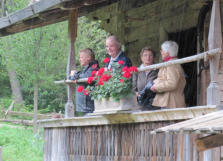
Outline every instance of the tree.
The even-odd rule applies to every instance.
[[[21,104],[23,103],[23,96],[21,90],[20,84],[17,78],[16,70],[13,68],[12,68],[10,64],[6,63],[6,69],[7,69],[10,82],[12,93],[13,99],[14,99],[16,103]],[[1,3],[1,17],[5,16],[7,11],[8,11],[8,7],[9,8],[15,4],[11,1],[7,1],[9,2],[7,4],[5,0],[2,0]]]
[[[55,110],[57,111],[64,110],[64,104],[66,99],[65,86],[59,86],[54,84],[53,81],[65,78],[66,65],[69,41],[67,35],[67,22],[62,22],[56,24],[23,32],[2,38],[0,42],[1,47],[0,50],[4,64],[10,64],[11,69],[15,69],[22,88],[26,105],[32,109],[34,108],[29,104],[34,104],[41,110],[47,112]],[[101,30],[98,22],[91,22],[85,17],[80,17],[78,24],[78,35],[76,43],[75,52],[78,53],[81,49],[89,47],[95,51],[96,55],[96,59],[103,60],[106,52],[105,47],[105,40],[107,33]],[[9,6],[8,11],[12,12],[15,8],[19,9],[25,6],[29,2],[26,0],[21,1],[17,0],[13,1],[15,7]],[[76,57],[77,61],[79,56],[77,53]]]

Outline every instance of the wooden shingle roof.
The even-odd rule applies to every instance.
[[[209,134],[213,134],[222,133],[223,129],[223,110],[221,110],[219,111],[210,113],[203,116],[200,116],[189,120],[174,124],[154,130],[152,133],[174,133],[195,133],[199,134],[202,133]]]

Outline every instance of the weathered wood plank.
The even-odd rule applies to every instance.
[[[221,26],[220,7],[220,1],[218,0],[214,0],[213,3],[211,15],[210,25],[208,39],[208,46],[209,50],[212,49],[217,48],[221,48],[222,46],[222,35]],[[210,68],[210,75],[211,81],[209,86],[207,90],[207,104],[212,104],[218,105],[220,104],[219,91],[219,87],[217,83],[218,79],[219,62],[220,58],[220,54],[217,55],[216,55],[211,59],[209,60]]]
[[[33,125],[33,121],[25,120],[18,120],[4,119],[0,119],[0,122],[7,122],[17,124],[19,124],[31,126]]]
[[[17,116],[15,115],[20,116],[24,116],[33,117],[33,113],[25,112],[10,111],[9,110],[8,115],[12,115]],[[38,113],[37,118],[41,119],[45,119],[53,117],[51,115],[43,114],[39,114]],[[2,110],[2,112],[7,112],[4,110]],[[62,117],[62,114],[59,115]]]
[[[71,11],[70,10],[68,25],[68,29],[70,44],[70,46],[68,54],[67,66],[66,71],[66,75],[67,79],[69,78],[71,71],[72,70],[76,70],[76,63],[75,59],[74,44],[77,36],[78,14],[78,9],[76,9]],[[75,115],[74,112],[75,111],[73,101],[73,92],[75,87],[74,84],[67,84],[67,102],[65,106],[65,118],[72,117]]]
[[[198,151],[205,151],[205,150],[221,146],[223,145],[223,134],[218,134],[214,135],[210,135],[205,137],[199,138],[196,140],[196,143]]]
[[[4,17],[0,19],[1,23],[0,24],[0,28],[3,28],[11,24],[10,23],[10,22],[8,17]]]
[[[154,121],[175,120],[183,120],[193,118],[199,116],[201,116],[205,113],[203,112],[207,113],[212,112],[216,110],[216,107],[194,107],[190,108],[180,108],[164,110],[151,111],[135,112],[112,113],[108,113],[103,115],[94,115],[91,117],[78,117],[66,119],[65,119],[43,120],[39,121],[40,125],[44,127],[57,127],[76,126],[81,126],[98,125],[115,124],[126,123],[147,122]],[[168,111],[171,113],[175,112],[175,116],[173,118],[166,116],[168,115]],[[191,111],[191,113],[196,113],[196,115],[191,115],[191,114],[187,116],[187,112],[185,111]],[[195,111],[201,111],[199,112],[193,112]]]
[[[0,161],[2,161],[2,147],[0,147]]]
[[[67,1],[65,0],[46,0],[48,1],[44,0],[42,0],[36,3],[31,6],[33,9],[34,13],[38,13],[46,10],[49,8],[51,8],[59,4],[63,1]]]

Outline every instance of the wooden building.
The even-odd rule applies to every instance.
[[[209,157],[204,153],[198,151],[194,143],[190,141],[190,137],[175,133],[152,135],[150,132],[158,128],[203,115],[221,108],[223,103],[223,81],[222,76],[223,70],[221,48],[222,47],[221,14],[220,10],[223,6],[220,0],[120,0],[40,0],[39,2],[32,4],[21,10],[0,19],[0,36],[4,36],[47,25],[66,20],[68,20],[69,27],[70,48],[67,69],[67,77],[71,69],[75,68],[74,59],[74,44],[76,36],[78,16],[84,15],[93,20],[102,20],[101,27],[110,33],[118,36],[124,46],[128,55],[132,60],[134,64],[139,65],[139,58],[138,54],[141,48],[148,45],[151,46],[158,52],[162,42],[168,39],[177,41],[180,47],[179,58],[185,58],[174,63],[181,63],[190,62],[182,65],[189,78],[188,82],[191,86],[190,96],[198,96],[196,97],[190,97],[187,101],[188,106],[193,106],[204,105],[201,107],[185,108],[181,108],[151,112],[126,112],[114,113],[77,118],[73,116],[73,109],[72,92],[74,88],[73,84],[67,83],[68,100],[65,109],[65,116],[70,118],[50,120],[45,120],[40,122],[44,129],[44,161],[113,161],[212,161],[213,159]],[[162,63],[149,68],[159,68],[168,64]],[[218,156],[222,155],[220,149],[212,151]],[[157,63],[160,57],[157,55]]]
[[[201,152],[205,153],[206,157],[208,160],[219,161],[223,160],[223,152],[222,154],[223,146],[223,115],[223,111],[221,110],[222,111],[213,112],[204,116],[196,117],[196,118],[185,121],[175,124],[174,124],[154,130],[153,133],[157,135],[162,134],[166,135],[175,134],[179,134],[181,138],[182,137],[186,138],[191,141],[190,142],[190,146],[196,144],[197,149],[200,153]],[[189,152],[188,157],[188,158],[192,158],[193,153]]]

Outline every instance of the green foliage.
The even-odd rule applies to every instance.
[[[105,42],[106,38],[109,34],[100,28],[100,21],[90,21],[88,18],[84,17],[80,17],[78,20],[78,34],[75,44],[75,52],[79,54],[76,55],[76,59],[78,60],[80,50],[85,48],[89,48],[93,49],[94,52],[97,60],[101,63],[102,63],[105,57],[107,52],[106,51]]]
[[[66,68],[69,46],[69,42],[67,30],[67,22],[63,22],[52,25],[27,31],[10,36],[4,37],[0,39],[0,57],[1,59],[0,70],[3,71],[0,75],[0,87],[3,87],[0,93],[0,97],[10,97],[11,91],[7,71],[10,70],[16,70],[17,75],[22,89],[23,97],[25,102],[24,111],[32,111],[33,107],[33,87],[36,82],[39,87],[39,92],[38,109],[43,112],[47,112],[54,111],[58,112],[64,110],[64,105],[66,102],[66,90],[65,85],[56,85],[52,82],[55,80],[60,80],[66,78]],[[75,44],[76,62],[79,66],[79,50],[86,48],[92,48],[95,53],[97,59],[101,62],[104,58],[106,54],[105,41],[108,34],[99,28],[101,22],[94,22],[90,21],[85,17],[80,17],[78,23],[78,35]],[[8,12],[15,11],[16,8],[19,9],[23,8],[29,1],[25,0],[20,1],[16,0],[12,4],[8,4],[13,2],[7,2],[7,7]]]
[[[42,157],[43,155],[42,151],[43,147],[43,142],[42,138],[39,134],[35,136],[34,137],[32,129],[25,129],[21,126],[17,126],[1,125],[0,130],[0,144],[3,148],[3,153],[2,151],[3,159],[5,161],[42,161]]]
[[[123,71],[122,70],[121,65],[115,62],[111,63],[112,69],[111,71],[104,71],[103,73],[104,68],[100,68],[98,72],[94,78],[94,81],[96,78],[96,82],[95,86],[88,86],[87,88],[90,92],[90,96],[97,100],[104,98],[108,99],[110,97],[117,101],[121,99],[119,98],[131,96],[135,93],[132,90],[132,84],[131,73],[129,73],[133,71],[128,70],[131,68],[124,68],[127,70]],[[128,73],[129,75],[127,78],[124,74],[124,73]]]
[[[3,65],[3,61],[1,55],[0,56],[0,90],[1,88],[0,93],[0,98],[3,97],[9,97],[11,94],[9,79],[5,65]]]
[[[7,109],[10,105],[12,101],[12,99],[11,98],[3,97],[5,98],[0,98],[0,105],[2,109],[4,106],[4,109]]]

